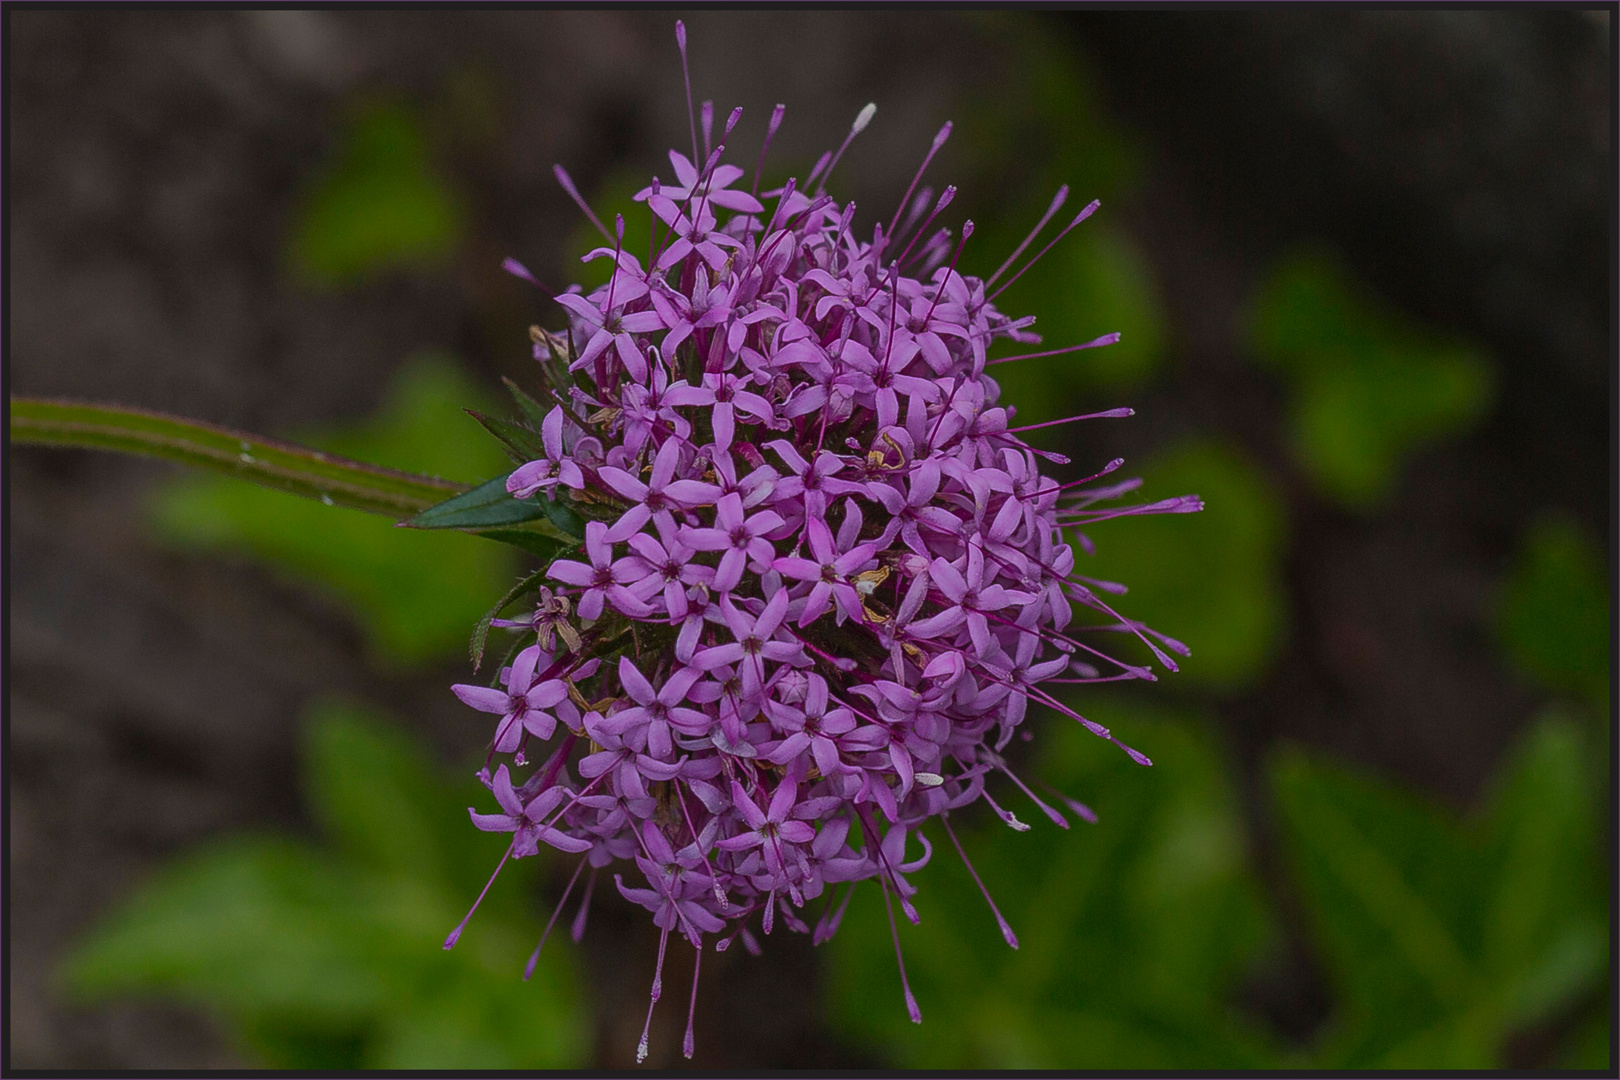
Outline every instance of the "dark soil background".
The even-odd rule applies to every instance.
[[[1613,91],[1609,10],[1138,12],[1033,16],[1096,72],[1106,108],[1144,138],[1148,173],[1116,215],[1147,251],[1165,299],[1179,376],[1144,398],[1121,454],[1182,427],[1225,432],[1288,482],[1292,635],[1266,683],[1219,709],[1248,777],[1267,746],[1285,735],[1328,748],[1467,804],[1535,702],[1502,668],[1486,627],[1489,592],[1513,558],[1527,511],[1557,504],[1611,540]],[[565,161],[585,190],[616,167],[654,163],[687,132],[671,12],[7,10],[8,390],[121,402],[265,432],[365,416],[396,366],[422,345],[444,345],[490,381],[521,364],[534,301],[497,271],[501,255],[516,254],[553,282],[567,273],[554,256],[578,214],[550,179],[551,163]],[[189,1011],[153,1006],[68,1008],[51,991],[52,970],[70,941],[162,859],[210,836],[247,827],[301,828],[294,716],[314,693],[349,689],[392,707],[451,761],[466,758],[473,735],[446,688],[460,667],[396,677],[368,670],[345,615],[245,562],[181,558],[152,544],[138,510],[161,466],[90,453],[8,452],[8,1065],[21,1068],[211,1068],[237,1061],[226,1036]],[[1369,519],[1318,502],[1277,444],[1282,391],[1238,356],[1237,305],[1278,254],[1304,241],[1338,248],[1359,278],[1414,317],[1480,341],[1501,367],[1496,408],[1484,426],[1411,462],[1394,504]],[[289,217],[353,93],[377,87],[429,99],[466,70],[495,82],[509,108],[493,141],[464,140],[453,159],[477,209],[473,250],[451,281],[403,278],[334,296],[290,285],[283,260]],[[777,152],[810,158],[873,99],[889,132],[931,132],[971,93],[989,93],[1018,57],[985,44],[981,22],[946,12],[786,12],[689,16],[699,93],[759,117],[778,99],[791,107]],[[707,964],[698,1043],[703,1068],[871,1066],[820,1028],[802,988],[818,977],[808,943],[777,938],[765,960]],[[641,913],[606,904],[586,940],[603,1066],[630,1064],[655,938]],[[1326,995],[1304,951],[1254,990],[1257,1006],[1297,1034],[1321,1020]],[[915,167],[919,137],[862,144],[843,179],[875,207],[892,205]]]

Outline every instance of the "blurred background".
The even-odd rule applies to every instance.
[[[1057,347],[1121,330],[1117,347],[994,369],[1026,423],[1128,403],[1135,418],[1036,431],[1086,473],[1121,454],[1149,497],[1201,493],[1205,514],[1110,523],[1083,572],[1129,584],[1123,609],[1192,645],[1182,675],[1076,701],[1156,760],[1150,771],[1050,715],[1035,717],[1022,769],[1095,807],[1099,823],[1018,834],[973,815],[962,840],[1024,945],[1011,953],[947,844],[917,878],[922,925],[900,930],[925,1023],[907,1022],[878,893],[858,894],[837,940],[819,949],[788,933],[704,961],[696,1068],[1612,1068],[1611,519],[1613,101],[1609,10],[1239,12],[703,12],[687,15],[695,95],[745,109],[732,158],[751,165],[772,103],[789,106],[766,182],[804,174],[868,100],[879,110],[832,185],[866,230],[892,210],[941,122],[958,125],[929,178],[962,187],[951,213],[978,225],[963,264],[980,275],[997,267],[1064,181],[1103,209],[1001,298]],[[463,535],[399,534],[384,520],[107,454],[9,451],[9,1065],[21,1068],[621,1067],[632,1064],[657,943],[645,913],[600,890],[581,945],[555,934],[531,983],[518,976],[566,880],[559,862],[510,866],[455,952],[438,948],[502,851],[465,822],[488,727],[448,692],[467,676],[466,634],[523,566],[513,551]],[[460,407],[494,407],[500,375],[529,380],[528,324],[561,325],[542,295],[499,270],[511,254],[554,287],[587,277],[592,235],[550,174],[561,161],[603,215],[621,207],[688,137],[672,12],[46,11],[9,11],[10,390],[153,407],[470,482],[499,474],[503,455]],[[654,1024],[651,1065],[678,1066],[684,994],[669,994]],[[666,978],[684,990],[692,955],[674,948]]]

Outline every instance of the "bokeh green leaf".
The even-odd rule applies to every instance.
[[[459,195],[435,172],[418,118],[398,103],[382,102],[359,107],[343,134],[333,162],[307,196],[295,225],[290,249],[295,269],[302,278],[324,288],[341,288],[386,270],[442,265],[460,245],[466,215]]]
[[[1487,359],[1472,348],[1411,324],[1359,289],[1335,261],[1305,255],[1282,264],[1257,293],[1246,329],[1256,356],[1283,374],[1292,388],[1288,433],[1300,466],[1324,496],[1348,508],[1365,511],[1377,508],[1394,490],[1405,458],[1430,444],[1461,433],[1483,418],[1492,402],[1495,371]]]
[[[1599,985],[1606,965],[1608,944],[1593,793],[1584,761],[1586,733],[1566,716],[1548,715],[1532,728],[1504,769],[1486,815],[1466,821],[1396,788],[1293,750],[1278,754],[1272,774],[1293,866],[1336,990],[1338,1011],[1318,1051],[1317,1065],[1328,1068],[1500,1068],[1510,1033],[1556,1016]]]
[[[521,982],[521,966],[540,921],[528,903],[539,858],[509,864],[454,951],[439,947],[501,856],[505,838],[475,832],[465,820],[465,785],[446,785],[406,739],[352,705],[328,704],[313,709],[306,726],[309,802],[330,843],[322,846],[280,837],[235,837],[198,850],[161,871],[81,942],[61,971],[65,985],[83,999],[133,995],[174,998],[217,1013],[234,1026],[249,1053],[275,1068],[556,1068],[580,1065],[590,1044],[567,941],[550,942],[532,981]]]
[[[1574,519],[1553,511],[1531,521],[1521,553],[1504,589],[1497,615],[1497,631],[1516,667],[1552,691],[1576,696],[1597,705],[1606,703],[1610,679],[1609,579],[1600,548]]]
[[[459,652],[490,600],[507,589],[517,569],[513,552],[504,545],[461,533],[401,529],[381,518],[219,478],[187,475],[159,489],[153,500],[153,515],[159,534],[167,541],[187,548],[247,552],[287,573],[330,589],[354,610],[376,654],[392,662],[415,662]],[[360,460],[473,482],[510,468],[498,444],[461,410],[464,405],[481,403],[485,395],[448,360],[424,354],[402,368],[377,416],[347,431],[301,437],[299,441]]]

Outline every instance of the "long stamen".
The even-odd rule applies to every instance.
[[[1042,784],[1049,792],[1062,801],[1078,816],[1083,820],[1091,824],[1096,824],[1099,816],[1089,806],[1076,800],[1064,793],[1043,782]]]
[[[1011,812],[1000,806],[989,793],[988,790],[984,790],[981,795],[991,807],[993,812],[1006,824],[1016,831],[1023,832],[1029,831],[1030,826],[1020,820]]]
[[[876,258],[892,244],[896,243],[903,237],[909,235],[921,220],[934,199],[934,192],[932,187],[925,185],[914,196],[903,220],[897,229],[892,229],[879,236],[875,236],[872,248]]]
[[[957,190],[954,185],[949,185],[941,194],[931,211],[901,255],[894,262],[895,267],[904,262],[916,242],[916,238],[921,236],[938,215],[954,200]]]
[[[750,193],[757,197],[761,179],[763,166],[769,147],[781,125],[785,112],[785,104],[778,103],[774,108],[769,122],[766,135],[761,149],[756,167],[756,173]]]
[[[1121,337],[1120,333],[1112,332],[1082,344],[1047,351],[1023,354],[988,360],[987,365],[1006,363],[1015,361],[1060,355],[1092,348],[1107,346],[1117,343]]]
[[[1102,470],[1088,477],[1059,485],[1057,490],[1062,490],[1091,482],[1115,471],[1124,464],[1124,458],[1114,458]]]
[[[821,175],[818,190],[823,190],[832,173],[845,151],[856,136],[868,126],[876,111],[876,103],[869,103],[860,110],[844,140]]]
[[[825,151],[816,162],[806,180],[806,187],[808,191],[810,185],[815,183],[832,158],[832,151]]]
[[[683,1055],[688,1059],[693,1058],[695,1047],[694,1029],[695,1019],[695,1011],[702,955],[702,948],[695,946],[694,970],[691,993],[689,1003],[688,1021],[683,1041]]]
[[[691,132],[692,154],[694,163],[698,158],[696,128],[693,111],[693,102],[687,52],[687,38],[686,29],[682,20],[677,20],[675,29],[678,48],[681,58]]]
[[[515,842],[509,846],[494,871],[467,914],[448,936],[444,943],[443,948],[448,950],[454,947],[464,929],[479,906],[512,852]]]
[[[661,933],[654,978],[650,994],[649,1009],[637,1049],[637,1064],[643,1062],[648,1055],[649,1047],[650,1024],[654,1009],[661,995],[661,978],[669,931],[665,928]]]
[[[1040,423],[1005,429],[997,434],[1007,434],[1038,429],[1053,426],[1084,420],[1102,418],[1123,418],[1135,415],[1133,408],[1123,407],[1094,413],[1078,415]]]
[[[1068,821],[1059,813],[1035,795],[1023,781],[1009,769],[1000,755],[996,754],[993,759],[995,766],[1018,786],[1048,817],[1052,821],[1060,827],[1066,829],[1070,828]]]
[[[699,854],[710,877],[714,894],[722,910],[729,909],[730,903],[716,873],[700,843],[698,832],[686,803],[681,786],[677,783],[675,787],[677,798],[680,803],[687,825],[693,836],[693,844],[698,848]]]
[[[934,298],[923,320],[925,330],[938,305],[950,280],[966,242],[973,234],[975,227],[972,220],[968,219],[963,222],[960,240],[957,245],[946,274],[942,280]]]
[[[527,267],[513,258],[507,256],[501,264],[504,271],[529,283],[543,292],[548,296],[555,296],[554,292],[540,281]]]
[[[908,1014],[912,1022],[920,1024],[922,1020],[920,1010],[909,984],[904,965],[903,958],[887,882],[880,874],[879,882],[882,889],[894,946]]]
[[[987,301],[992,301],[1013,284],[1071,231],[1090,216],[1100,205],[1100,200],[1093,200],[1055,237],[1043,249],[1002,285],[987,297]]]
[[[700,112],[701,120],[701,127],[703,135],[703,152],[706,157],[711,151],[711,141],[714,113],[714,104],[712,100],[706,100],[702,103]]]
[[[621,255],[625,228],[625,222],[622,214],[616,214],[615,247],[613,266],[611,272],[607,304],[607,310],[611,311],[613,307],[612,302],[616,286],[616,282],[620,272],[619,260]]]
[[[830,919],[826,916],[819,922],[812,937],[812,945],[818,945],[834,936],[847,908],[855,886],[858,882],[851,883],[836,911],[832,912]]]
[[[949,814],[940,814],[941,822],[947,834],[967,869],[983,895],[993,914],[1007,944],[1015,950],[1020,947],[1016,935],[1002,914],[968,858],[949,821]]]
[[[527,982],[532,976],[543,948],[580,874],[588,860],[583,857],[578,864],[554,910],[553,914],[547,924],[536,948],[525,966],[523,978]]]
[[[570,175],[560,164],[554,164],[554,175],[565,191],[604,237],[607,241],[612,242],[614,238],[608,231],[580,194]]]
[[[897,206],[895,213],[889,224],[888,232],[892,235],[900,217],[922,176],[937,153],[948,139],[953,128],[952,122],[947,121],[936,135],[927,154]]]
[[[887,873],[887,878],[892,882],[903,913],[913,925],[920,925],[920,917],[902,888],[897,869],[889,864],[887,855],[883,849],[869,811],[864,806],[857,811],[865,832],[879,862]],[[884,875],[879,874],[880,881],[884,880]]]
[[[1066,184],[1061,186],[1048,208],[1028,235],[1014,250],[1004,262],[986,282],[986,287],[990,286],[1012,265],[1061,207],[1069,195],[1070,188]]]
[[[570,927],[570,935],[572,940],[577,943],[582,940],[586,927],[588,914],[597,878],[598,868],[593,867],[591,873],[587,879],[587,885],[577,914]]]

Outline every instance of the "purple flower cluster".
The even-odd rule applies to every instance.
[[[586,260],[611,259],[607,283],[555,296],[570,320],[566,335],[535,335],[557,391],[539,432],[546,454],[515,469],[506,487],[518,499],[543,494],[586,519],[582,550],[552,562],[532,617],[500,624],[534,634],[500,674],[500,688],[455,686],[464,703],[497,717],[491,751],[513,760],[483,774],[501,812],[472,815],[478,829],[513,833],[511,858],[549,847],[581,856],[575,878],[619,862],[635,863],[634,882],[614,873],[619,892],[700,950],[706,934],[758,948],[750,926],[769,934],[778,923],[823,940],[835,932],[855,883],[871,879],[916,922],[909,875],[930,859],[922,824],[982,798],[1014,829],[1028,828],[990,795],[991,776],[1005,776],[1060,825],[1067,821],[1008,771],[1002,755],[1034,699],[1112,738],[1052,695],[1050,685],[1153,677],[1147,668],[1113,659],[1083,638],[1091,629],[1134,633],[1166,667],[1181,646],[1120,615],[1099,595],[1119,587],[1078,578],[1063,530],[1116,514],[1197,510],[1196,498],[1104,511],[1092,506],[1133,486],[1081,487],[1118,467],[1066,485],[1042,474],[1041,462],[1067,459],[1026,446],[987,369],[992,344],[1040,340],[994,306],[996,283],[958,273],[956,262],[973,228],[934,228],[955,192],[921,192],[864,241],[854,232],[854,205],[835,202],[824,186],[843,149],[823,157],[807,182],[760,194],[723,155],[738,109],[711,152],[712,109],[702,107],[704,154],[669,153],[676,183],[641,190],[656,222],[645,260],[626,251],[623,221]],[[1076,604],[1099,618],[1072,626]],[[512,774],[540,759],[524,781]]]

